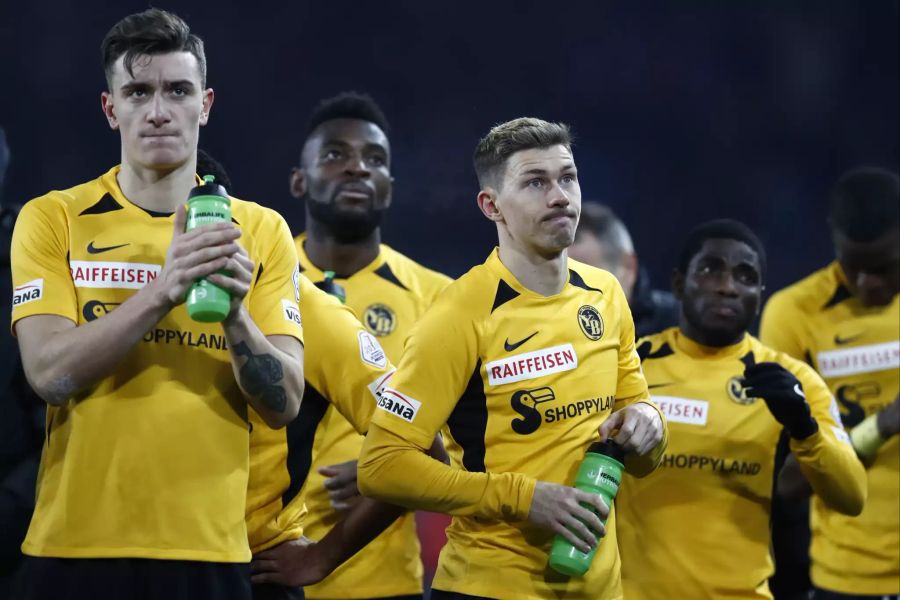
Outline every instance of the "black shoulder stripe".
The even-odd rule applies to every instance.
[[[463,451],[462,461],[464,468],[470,472],[485,472],[485,438],[488,416],[487,405],[483,382],[480,374],[481,362],[479,359],[464,392],[447,421],[448,428],[455,441],[459,444]]]
[[[405,290],[410,291],[395,275],[392,271],[387,263],[386,263],[374,271],[375,274],[392,283]]]
[[[260,262],[259,270],[258,271],[257,276],[254,282],[255,286],[259,281],[264,269],[264,266],[262,262]]]
[[[240,224],[233,216],[231,219],[231,222],[238,226],[240,226]]]
[[[754,353],[752,351],[745,354],[740,360],[747,368],[756,364],[755,357]]]
[[[298,416],[286,426],[286,437],[288,449],[286,464],[291,483],[281,497],[284,506],[300,492],[309,474],[311,466],[312,450],[317,428],[324,417],[329,406],[329,401],[306,380],[305,388]]]
[[[637,353],[641,362],[645,360],[650,351],[652,347],[652,343],[650,341],[646,341],[636,348]]]
[[[599,292],[599,293],[603,294],[602,290],[588,286],[580,275],[574,270],[570,269],[569,272],[569,283],[575,286],[586,290]]]
[[[804,351],[804,359],[807,364],[814,369],[818,370],[817,369],[810,352],[808,349]]]
[[[123,209],[123,206],[118,203],[108,192],[102,196],[98,202],[80,212],[78,216],[103,214]]]
[[[500,278],[495,295],[495,298],[491,310],[491,314],[498,308],[507,302],[513,300],[520,294],[517,292],[503,280]]]
[[[641,361],[643,362],[648,359],[657,359],[666,357],[675,353],[667,342],[665,343],[655,352],[650,352],[652,345],[651,341],[646,341],[637,348],[636,350]]]
[[[826,310],[852,297],[852,295],[848,288],[841,283],[837,288],[832,296],[822,308],[822,310]]]

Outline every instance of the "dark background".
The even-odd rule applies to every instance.
[[[630,226],[642,260],[663,287],[686,228],[711,217],[730,216],[743,220],[760,232],[770,251],[770,290],[777,289],[829,261],[831,253],[824,213],[827,190],[842,171],[863,162],[898,168],[898,1],[725,2],[713,1],[575,2],[496,1],[437,3],[408,0],[388,2],[278,2],[159,3],[183,16],[207,44],[210,84],[217,92],[210,124],[201,134],[201,145],[227,166],[236,195],[280,209],[295,230],[302,228],[302,210],[288,194],[288,171],[299,155],[307,115],[318,99],[349,89],[370,92],[381,104],[392,124],[396,200],[385,227],[385,241],[421,262],[455,276],[484,259],[495,242],[494,230],[474,205],[477,186],[469,160],[476,141],[494,123],[525,115],[570,122],[578,136],[575,151],[584,198],[609,202]],[[13,159],[7,181],[6,202],[17,202],[96,177],[119,161],[119,136],[107,129],[98,97],[104,86],[98,47],[104,34],[121,16],[149,6],[139,2],[2,2],[0,6],[0,123],[7,131]]]

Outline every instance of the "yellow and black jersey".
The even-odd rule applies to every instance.
[[[305,342],[304,363],[305,389],[299,416],[284,429],[271,430],[256,413],[251,410],[250,473],[247,495],[247,518],[250,547],[256,553],[285,541],[309,534],[305,523],[307,511],[304,501],[308,493],[315,444],[319,443],[328,410],[333,406],[358,435],[367,432],[375,407],[376,391],[393,372],[393,367],[374,336],[364,329],[349,308],[316,287],[305,276],[300,275],[300,310],[303,317]]]
[[[22,547],[25,554],[54,557],[126,557],[233,562],[250,560],[244,516],[248,468],[248,407],[234,377],[221,325],[193,322],[182,304],[171,311],[125,356],[113,374],[59,406],[48,406],[46,432],[33,519]],[[81,326],[109,313],[160,274],[172,236],[173,215],[148,212],[126,200],[117,184],[118,166],[94,181],[63,191],[55,191],[27,203],[16,223],[12,247],[14,290],[13,324],[32,315],[60,315]],[[245,304],[264,335],[289,335],[303,340],[299,321],[296,255],[287,225],[277,213],[253,203],[232,199],[233,220],[243,233],[240,242],[257,265]]]
[[[798,378],[820,430],[802,441],[791,439],[791,447],[813,484],[834,494],[837,502],[846,497],[858,504],[864,496],[864,472],[836,415],[831,395],[824,383],[808,365],[768,348],[747,334],[740,343],[720,349],[702,346],[685,337],[677,327],[639,340],[638,347],[651,395],[668,419],[670,434],[669,446],[656,473],[646,479],[624,478],[618,495],[619,539],[625,597],[637,600],[681,598],[771,598],[767,581],[772,572],[769,522],[777,445],[782,429],[761,399],[748,397],[743,389],[743,372],[750,363],[777,362]]]
[[[571,485],[586,448],[598,438],[598,427],[613,411],[633,402],[650,401],[635,349],[632,317],[620,286],[610,273],[570,260],[568,282],[559,294],[547,297],[528,290],[503,264],[496,249],[487,260],[450,285],[413,330],[397,371],[381,396],[361,461],[361,469],[376,465],[366,483],[388,500],[454,515],[433,584],[436,589],[499,598],[619,598],[621,594],[614,510],[607,523],[608,532],[586,577],[568,579],[546,569],[552,534],[526,521],[536,480]],[[413,473],[392,458],[399,443],[420,452],[428,448],[436,432],[443,427],[453,469],[435,461],[420,461]],[[653,469],[660,453],[639,458],[628,467],[646,473]]]
[[[851,429],[867,416],[878,412],[894,400],[900,391],[900,296],[895,296],[891,304],[884,307],[866,307],[850,293],[839,263],[835,262],[799,282],[775,294],[764,309],[761,327],[761,340],[773,347],[810,364],[825,380],[837,400],[844,426]],[[896,435],[880,449],[867,473],[869,494],[863,514],[852,518],[830,511],[818,497],[812,500],[812,580],[818,587],[843,593],[879,595],[900,594],[900,439]]]
[[[349,277],[337,276],[334,281],[346,292],[346,304],[354,310],[366,328],[381,344],[391,361],[399,361],[405,340],[413,325],[450,281],[448,277],[430,270],[385,245],[381,245],[379,255],[371,264]],[[422,569],[419,544],[415,529],[414,516],[410,513],[402,517],[383,533],[319,584],[304,588],[309,599],[348,599],[420,594],[422,590]],[[311,470],[304,496],[310,513],[306,521],[305,534],[312,539],[322,538],[344,515],[332,509],[324,485],[324,477],[315,470],[320,467],[357,459],[364,439],[347,419],[333,409],[328,409],[316,433]],[[305,235],[295,238],[302,273],[315,282],[323,281],[325,275],[310,261],[303,248]],[[384,556],[390,556],[393,560],[385,561]]]

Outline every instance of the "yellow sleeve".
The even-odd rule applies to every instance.
[[[840,513],[853,516],[861,514],[867,495],[867,481],[865,469],[855,453],[848,435],[842,427],[836,403],[826,385],[815,371],[803,363],[789,367],[800,380],[813,417],[820,427],[816,433],[802,440],[791,439],[790,446],[802,472],[814,491],[827,506]]]
[[[801,361],[805,360],[802,339],[797,330],[798,320],[801,314],[797,309],[791,298],[781,291],[771,297],[764,308],[761,319],[759,339],[763,344]]]
[[[478,345],[475,324],[449,308],[450,302],[441,302],[421,318],[408,339],[397,371],[381,394],[358,464],[358,485],[363,494],[391,503],[407,507],[464,516],[474,515],[490,519],[521,520],[527,519],[536,480],[517,473],[470,472],[448,466],[426,455],[437,433],[446,423],[478,365]],[[480,374],[475,373],[472,385],[482,385]]]
[[[631,453],[625,457],[625,468],[628,473],[636,477],[643,477],[655,470],[661,461],[668,443],[668,433],[667,422],[661,410],[651,400],[638,355],[635,348],[635,332],[632,315],[620,286],[615,286],[620,310],[620,336],[618,380],[614,410],[619,410],[629,405],[639,402],[649,405],[659,414],[663,428],[663,438],[653,450],[642,456]]]
[[[58,315],[78,323],[78,308],[74,285],[67,258],[69,247],[67,220],[63,206],[48,197],[43,197],[27,203],[23,208],[16,222],[11,244],[11,266],[13,281],[12,329],[14,334],[15,323],[25,317],[41,314]]]
[[[304,375],[307,381],[323,394],[361,435],[368,431],[377,398],[377,392],[394,371],[393,367],[377,340],[360,323],[351,309],[318,288],[306,276],[300,275],[301,300],[300,305],[305,325],[304,332],[307,343],[307,351],[304,356]]]
[[[287,225],[281,216],[273,211],[267,217],[272,219],[271,225],[261,229],[259,244],[263,250],[256,259],[259,264],[248,299],[248,309],[253,320],[264,335],[288,335],[304,342],[299,306],[300,298],[299,276],[299,264],[294,243]]]

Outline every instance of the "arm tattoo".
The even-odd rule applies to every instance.
[[[287,402],[287,395],[284,389],[280,384],[283,378],[283,368],[281,362],[270,354],[254,354],[243,340],[234,346],[234,350],[238,355],[247,357],[247,361],[239,370],[240,383],[246,392],[260,401],[266,408],[278,412],[284,412]]]

